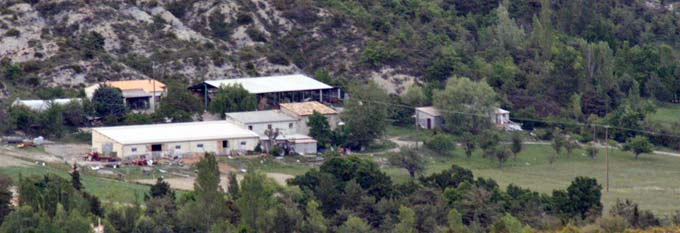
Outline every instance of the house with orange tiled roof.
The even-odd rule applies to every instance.
[[[291,103],[282,103],[279,105],[282,112],[294,117],[298,119],[297,128],[297,132],[303,134],[309,134],[309,128],[307,125],[308,119],[315,111],[325,116],[328,120],[328,122],[332,129],[335,129],[340,121],[338,112],[334,109],[319,102],[315,101],[307,101],[309,102]]]
[[[91,99],[95,92],[101,85],[106,85],[117,88],[121,90],[127,107],[132,111],[150,113],[154,112],[158,107],[163,96],[167,94],[166,84],[149,78],[148,80],[136,80],[114,81],[109,81],[92,85],[86,88],[85,89],[85,93],[88,98]]]

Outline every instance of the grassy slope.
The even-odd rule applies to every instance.
[[[668,126],[675,122],[680,122],[680,105],[666,104],[659,104],[656,112],[648,116],[650,121],[659,123]]]
[[[463,151],[456,151],[454,158],[432,158],[427,168],[427,174],[448,168],[453,163],[472,169],[476,177],[489,177],[495,179],[503,189],[511,183],[530,188],[539,192],[550,193],[555,189],[565,189],[575,177],[580,176],[594,177],[604,186],[605,179],[604,162],[604,150],[600,151],[599,157],[593,160],[584,156],[583,151],[575,151],[573,156],[569,157],[563,155],[552,165],[548,163],[548,156],[553,153],[551,147],[546,145],[526,145],[516,160],[509,159],[503,170],[497,168],[497,162],[481,158],[478,150],[471,160],[465,160]],[[606,211],[617,199],[630,199],[640,204],[641,208],[648,209],[660,214],[668,214],[680,209],[680,182],[676,181],[680,174],[680,158],[660,155],[641,155],[640,160],[635,160],[632,154],[615,150],[610,150],[610,190],[607,194],[603,189],[603,200]],[[404,169],[389,168],[385,171],[394,177],[398,182],[408,180],[408,175]]]
[[[82,182],[85,187],[85,190],[95,195],[104,201],[106,200],[121,203],[132,203],[136,201],[143,202],[143,195],[148,192],[150,186],[123,182],[110,179],[82,175]],[[41,175],[48,173],[53,173],[68,179],[70,179],[69,173],[61,169],[47,166],[48,167],[38,167],[34,165],[26,167],[16,167],[0,168],[0,173],[16,178],[21,174],[22,176]]]

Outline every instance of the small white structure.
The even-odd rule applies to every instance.
[[[317,152],[317,141],[311,137],[306,135],[300,134],[280,134],[276,139],[277,144],[282,145],[289,145],[290,153],[303,155],[316,154]],[[268,147],[270,142],[268,137],[264,136],[260,138],[262,142],[264,147]]]
[[[427,129],[442,128],[444,123],[440,113],[438,109],[429,105],[428,107],[420,107],[416,108],[416,126],[420,128]]]
[[[280,104],[281,111],[298,119],[297,126],[297,133],[308,135],[309,133],[309,128],[307,125],[310,116],[315,112],[317,112],[325,116],[328,120],[331,129],[335,129],[340,120],[337,112],[332,108],[320,103],[316,101],[309,101],[311,102],[291,103],[284,103]]]
[[[24,100],[16,99],[12,104],[13,107],[18,106],[24,106],[34,111],[40,112],[45,110],[47,109],[52,105],[66,105],[72,102],[74,102],[81,103],[81,99],[75,98],[63,98],[63,99],[41,100]]]
[[[94,93],[100,86],[105,85],[121,89],[126,106],[133,111],[151,113],[155,111],[159,105],[161,98],[167,94],[166,86],[164,83],[151,79],[149,80],[137,80],[115,81],[110,81],[99,84],[95,84],[85,88],[85,93],[88,99],[92,99]]]
[[[298,126],[298,119],[279,110],[270,110],[266,111],[235,112],[226,113],[226,121],[239,125],[252,131],[264,137],[266,129],[277,129],[284,134],[292,134],[297,132]]]
[[[92,128],[92,150],[98,152],[106,154],[114,153],[124,159],[137,158],[141,156],[156,158],[160,157],[210,152],[218,154],[243,153],[254,150],[259,141],[259,137],[256,133],[226,121],[207,121],[201,122],[141,125],[108,127]]]
[[[420,107],[416,108],[415,119],[416,117],[416,126],[420,128],[427,129],[442,128],[444,125],[444,120],[442,119],[440,111],[436,108],[432,106],[426,107]],[[522,130],[520,125],[516,123],[511,121],[509,116],[510,112],[501,108],[494,108],[493,114],[489,114],[492,122],[497,128],[504,129],[510,131]]]

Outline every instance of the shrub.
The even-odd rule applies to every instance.
[[[242,25],[244,25],[252,23],[254,21],[251,15],[245,12],[238,12],[236,20],[237,24]]]
[[[5,36],[10,37],[18,37],[20,36],[20,32],[19,30],[15,28],[13,28],[9,29],[9,30],[5,32]]]
[[[253,41],[258,42],[266,42],[265,34],[256,28],[251,26],[246,29],[246,33]]]
[[[290,64],[290,63],[283,53],[279,51],[276,51],[272,52],[267,55],[267,59],[270,63],[275,64],[282,65],[286,66]]]
[[[455,143],[453,139],[450,135],[440,133],[429,138],[425,143],[425,147],[439,154],[445,155],[446,154],[450,154],[451,151],[455,149]]]

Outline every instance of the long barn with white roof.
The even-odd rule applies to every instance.
[[[221,87],[225,86],[240,85],[250,93],[256,95],[258,103],[265,103],[269,105],[277,105],[278,103],[293,102],[315,101],[324,102],[337,102],[340,98],[340,91],[336,88],[310,77],[300,74],[295,74],[291,75],[284,75],[261,77],[238,78],[217,80],[208,80],[190,87],[194,92],[202,96],[207,108],[207,104],[210,100],[213,92]]]
[[[249,130],[225,121],[206,121],[200,122],[123,126],[92,128],[92,150],[98,152],[109,155],[113,154],[124,159],[133,159],[141,157],[150,158],[166,157],[209,152],[209,153],[224,154],[243,153],[254,150],[259,142],[259,135]]]

